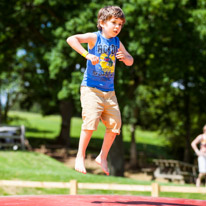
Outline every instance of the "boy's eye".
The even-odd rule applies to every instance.
[[[117,25],[121,27],[122,26],[121,22],[120,24],[114,21],[112,21],[112,24]]]

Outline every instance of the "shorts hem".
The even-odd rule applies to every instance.
[[[118,135],[120,135],[120,130],[107,129],[106,128],[106,132],[110,132],[114,133]]]
[[[83,128],[82,126],[82,130],[89,130],[96,131],[98,129],[94,128]]]

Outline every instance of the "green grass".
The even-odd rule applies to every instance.
[[[150,182],[140,181],[133,180],[128,178],[118,177],[99,175],[88,174],[86,175],[79,173],[72,169],[67,167],[63,164],[54,159],[42,154],[33,152],[13,151],[2,151],[0,154],[0,179],[7,180],[19,180],[42,181],[67,182],[73,179],[75,179],[79,182],[107,183],[130,184],[150,184]],[[67,194],[69,193],[68,189],[37,189],[31,188],[29,189],[17,188],[17,194]],[[93,193],[95,191],[83,190],[78,191],[80,194],[89,193]],[[1,188],[0,191],[0,195],[8,195],[10,194]],[[107,193],[107,191],[102,191],[103,193]]]
[[[67,167],[63,164],[45,155],[33,152],[13,151],[2,151],[0,154],[0,179],[9,180],[19,180],[42,181],[69,182],[70,180],[75,179],[79,182],[98,183],[108,183],[127,184],[146,185],[150,185],[152,181],[141,181],[127,178],[110,176],[89,174],[89,173],[85,175],[77,172]],[[29,188],[18,188],[4,187],[0,189],[0,195],[27,195],[60,194],[69,194],[69,189],[51,189]],[[108,194],[129,195],[148,196],[152,195],[148,192],[140,192],[118,191],[110,190],[112,191],[100,190],[84,190],[80,189],[82,190],[78,190],[78,194]],[[172,193],[161,193],[160,195],[163,197],[174,197],[178,198],[199,199],[206,200],[206,196],[202,194]],[[176,185],[178,184],[166,183],[163,185]]]
[[[78,182],[109,183],[127,184],[150,185],[152,181],[142,181],[121,177],[116,177],[100,175],[96,175],[89,173],[86,175],[79,173],[59,162],[45,155],[33,152],[13,151],[2,151],[0,154],[0,179],[15,180],[47,181],[59,181],[68,182],[72,179],[76,179]],[[17,112],[11,111],[9,115],[10,120],[9,124],[14,125],[19,125],[24,124],[26,128],[26,136],[33,146],[39,146],[44,143],[47,143],[54,140],[57,135],[59,134],[61,121],[60,117],[56,115],[46,116],[45,117],[39,114],[23,112]],[[158,134],[157,132],[143,131],[137,128],[136,131],[136,139],[138,152],[142,152],[148,156],[149,155],[154,158],[168,155],[167,150],[167,146],[168,144],[164,137]],[[51,189],[29,188],[14,188],[4,187],[0,189],[0,195],[25,195],[54,194],[69,194],[68,189]],[[71,147],[76,149],[78,143],[82,120],[79,118],[72,118],[71,127]],[[93,152],[100,147],[104,135],[105,129],[104,125],[100,123],[97,130],[94,133],[88,149]],[[120,191],[88,190],[79,190],[78,194],[112,194],[135,195],[144,195],[149,196],[150,192],[134,192]],[[161,193],[161,196],[168,197],[186,198],[193,199],[206,199],[205,195],[198,194],[170,193]],[[124,143],[125,149],[125,154],[128,155],[130,142],[130,131],[129,126],[125,125],[123,128]],[[172,183],[167,183],[167,185],[176,185]],[[185,186],[195,186],[186,184]]]
[[[13,111],[9,113],[10,124],[13,125],[21,125],[21,124],[25,125],[26,129],[26,135],[28,138],[31,137],[41,138],[44,139],[44,138],[48,139],[52,139],[58,135],[60,130],[60,117],[56,115],[44,116],[40,115],[42,114],[23,112],[15,112]]]
[[[39,114],[34,113],[20,112],[13,111],[9,113],[10,120],[10,124],[17,125],[24,124],[26,128],[26,136],[29,140],[32,146],[36,147],[49,141],[54,140],[56,136],[58,136],[60,130],[61,120],[59,116],[57,115],[43,116]],[[147,131],[143,131],[140,129],[136,129],[136,136],[137,150],[145,155],[150,156],[154,158],[159,158],[163,156],[165,157],[169,157],[168,150],[168,144],[165,137],[155,132]],[[98,130],[93,133],[91,141],[88,147],[88,151],[96,150],[100,149],[101,144],[105,131],[105,126],[100,122],[99,127],[98,125]],[[71,147],[76,148],[78,144],[81,127],[82,122],[81,118],[73,117],[71,123],[71,134],[70,132],[71,140]],[[124,139],[123,138],[125,150],[126,157],[129,153],[130,141],[131,137],[129,125],[124,125],[122,130]]]
[[[40,114],[35,113],[21,112],[13,111],[9,113],[10,120],[11,118],[10,124],[15,125],[23,124],[27,127],[26,135],[29,137],[47,138],[51,138],[51,139],[55,137],[59,134],[61,121],[60,116],[57,115],[43,116]],[[156,132],[143,131],[137,128],[136,133],[136,140],[140,143],[155,145],[161,145],[167,144],[163,136],[160,135]],[[79,137],[81,128],[82,120],[78,118],[73,117],[71,123],[71,137],[75,137],[73,138]],[[104,135],[105,131],[105,126],[100,122],[99,127],[98,125],[98,130],[93,133],[93,137],[96,138],[101,138],[101,140]],[[124,141],[126,142],[130,142],[130,131],[129,126],[124,126],[123,131]]]
[[[149,182],[142,181],[138,181],[127,178],[109,176],[88,174],[86,175],[77,172],[73,169],[69,168],[60,162],[48,156],[38,153],[34,152],[14,151],[0,151],[0,179],[7,179],[7,180],[11,179],[15,180],[16,179],[26,180],[39,181],[60,181],[67,182],[72,179],[76,179],[77,181],[84,182],[114,183],[131,184],[138,183],[145,184],[149,184]]]
[[[42,154],[33,152],[15,151],[0,151],[0,179],[14,179],[12,180],[19,179],[23,180],[42,181],[60,181],[67,182],[72,179],[76,179],[77,181],[86,182],[105,182],[110,183],[108,182],[121,183],[122,181],[126,184],[131,184],[134,182],[133,180],[120,177],[119,178],[113,177],[109,177],[101,175],[97,175],[89,174],[85,175],[77,172],[73,169],[69,168],[60,162],[52,158]],[[141,182],[144,183],[146,182]]]

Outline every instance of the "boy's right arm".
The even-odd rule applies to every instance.
[[[66,41],[71,47],[81,55],[86,52],[85,48],[80,44],[84,43],[88,43],[90,49],[92,49],[95,45],[97,39],[97,35],[93,33],[86,33],[84,34],[79,34],[68,37]],[[97,64],[99,62],[99,58],[96,56],[91,54],[87,54],[85,58],[91,61],[93,65]]]

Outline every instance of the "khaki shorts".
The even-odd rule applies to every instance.
[[[96,130],[100,119],[106,127],[106,132],[111,132],[115,133],[120,134],[121,122],[121,116],[118,104],[115,93],[114,91],[104,92],[95,88],[87,87],[82,85],[81,90],[81,96],[82,116],[83,122],[82,126],[82,130]]]

